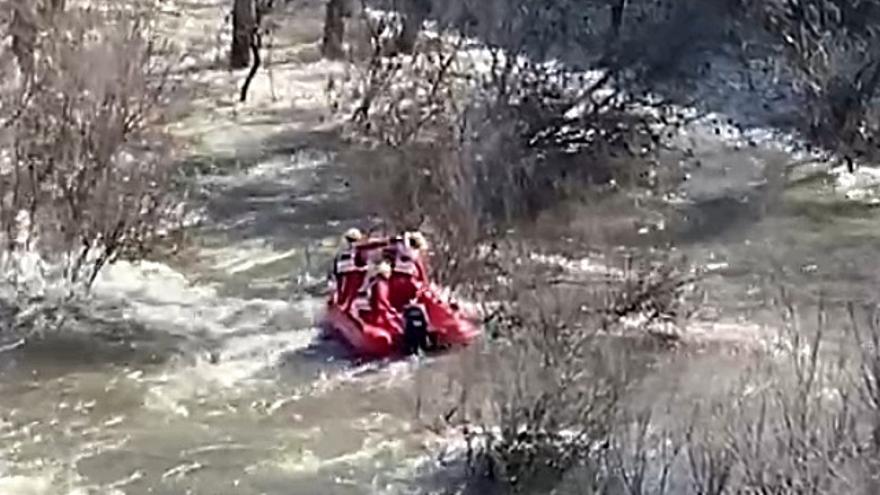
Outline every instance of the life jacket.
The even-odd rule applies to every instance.
[[[357,253],[355,249],[349,249],[338,254],[334,261],[334,275],[337,277],[349,273],[366,270],[366,267],[359,267],[356,260]]]
[[[364,279],[364,280],[361,286],[358,290],[352,303],[352,307],[355,311],[357,315],[361,311],[368,311],[370,308],[370,303],[369,298],[372,287],[377,277],[373,277]]]
[[[374,286],[383,278],[379,275],[375,275],[366,280],[365,280],[354,301],[352,307],[359,312],[369,313],[378,308],[373,308],[372,301]],[[390,283],[390,279],[384,279],[385,284]]]
[[[356,315],[360,315],[362,312],[366,312],[370,310],[369,296],[369,292],[358,292],[357,296],[356,296],[351,305],[352,310],[354,311]]]
[[[416,262],[416,258],[417,254],[410,248],[403,247],[398,250],[392,272],[394,273],[403,274],[416,277],[419,271]]]
[[[396,259],[400,250],[404,247],[403,243],[403,239],[399,237],[394,237],[389,239],[385,245],[382,250],[382,257],[388,261],[393,263]]]

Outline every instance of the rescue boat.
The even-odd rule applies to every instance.
[[[394,355],[401,347],[401,337],[396,330],[368,324],[361,318],[356,309],[352,308],[346,311],[332,300],[328,303],[323,325],[330,335],[345,344],[358,355],[376,358]]]
[[[322,325],[331,337],[339,340],[359,356],[369,358],[380,358],[422,351],[430,351],[467,345],[480,335],[481,327],[478,317],[467,313],[443,296],[441,289],[433,284],[419,288],[414,301],[402,311],[396,323],[398,328],[389,328],[368,323],[363,318],[369,308],[364,298],[345,308],[338,304],[334,292],[329,296],[325,313],[322,319]],[[379,246],[373,241],[370,250],[380,251],[386,246]]]
[[[328,302],[323,324],[331,336],[343,342],[359,356],[374,358],[378,358],[411,353],[420,350],[429,351],[467,345],[480,335],[481,331],[477,318],[468,315],[453,305],[443,300],[433,290],[429,289],[421,292],[415,303],[404,309],[398,323],[402,330],[369,324],[362,317],[362,311],[355,305],[346,310],[336,303],[332,295]]]

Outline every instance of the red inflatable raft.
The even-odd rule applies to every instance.
[[[339,339],[359,355],[365,357],[378,358],[402,354],[413,351],[413,338],[419,341],[417,346],[425,350],[465,345],[474,340],[481,332],[478,318],[467,314],[456,306],[445,300],[434,287],[427,286],[420,289],[413,304],[403,311],[398,323],[399,329],[382,327],[366,323],[362,317],[363,305],[353,304],[347,311],[335,303],[335,294],[330,295],[322,324],[332,337]]]
[[[331,296],[324,319],[324,326],[333,336],[341,340],[358,354],[367,357],[381,358],[407,352],[407,337],[405,333],[393,328],[386,328],[366,323],[361,317],[356,306],[346,312],[336,304]],[[426,335],[429,348],[441,348],[468,344],[480,334],[480,327],[475,318],[465,314],[439,298],[433,290],[426,290],[421,292],[416,304],[409,308],[421,310],[427,323]],[[400,328],[407,329],[411,327],[401,316]],[[409,310],[403,314],[410,314]]]

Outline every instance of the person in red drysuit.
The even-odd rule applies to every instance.
[[[369,253],[381,249],[383,253],[383,258],[386,258],[384,251],[389,250],[393,242],[392,240],[386,237],[370,238],[359,241],[356,246],[358,253],[358,255],[366,264]]]
[[[416,260],[417,253],[403,242],[397,246],[392,272],[389,283],[391,292],[391,303],[396,310],[401,311],[415,299],[419,288],[422,283]]]
[[[398,253],[404,245],[404,238],[401,236],[394,236],[386,239],[386,243],[382,251],[382,259],[393,266],[397,258]]]
[[[369,305],[369,284],[367,278],[367,268],[371,263],[374,252],[387,249],[390,244],[390,240],[386,237],[372,238],[361,240],[355,244],[355,262],[359,268],[363,268],[355,279],[358,288],[355,293],[346,310],[351,311],[353,307],[358,315],[362,311],[368,311]]]
[[[366,323],[402,334],[401,318],[396,309],[392,306],[390,298],[391,291],[389,281],[392,270],[391,265],[384,260],[378,265],[376,273],[370,284],[369,295],[369,311],[365,313],[363,319]]]
[[[407,243],[415,268],[414,278],[417,289],[415,296],[416,300],[425,308],[427,317],[435,331],[457,324],[453,313],[458,310],[458,306],[454,301],[445,302],[440,298],[438,293],[430,286],[429,274],[427,265],[428,245],[426,238],[420,231],[407,233]]]
[[[344,234],[343,239],[345,246],[334,260],[333,275],[336,285],[336,302],[342,310],[347,310],[354,300],[366,277],[367,267],[362,256],[359,256],[356,243],[362,239],[362,234],[358,229],[352,228]]]
[[[419,231],[409,233],[406,243],[412,252],[415,265],[417,270],[416,279],[420,284],[429,284],[428,279],[427,254],[428,244],[424,235]]]

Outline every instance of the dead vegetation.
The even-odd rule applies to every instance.
[[[334,106],[351,117],[350,134],[363,145],[377,150],[364,173],[376,194],[378,214],[400,227],[430,229],[438,244],[436,252],[443,268],[444,281],[454,283],[461,277],[453,272],[471,270],[474,245],[500,239],[511,227],[534,220],[542,212],[566,200],[606,194],[622,186],[658,189],[658,175],[678,172],[659,170],[657,154],[665,145],[663,136],[686,121],[661,100],[637,91],[632,74],[637,62],[622,59],[590,72],[534,55],[536,44],[545,56],[568,47],[557,47],[560,37],[553,23],[532,23],[533,18],[564,18],[567,7],[514,2],[509,5],[456,2],[434,18],[433,30],[422,32],[410,52],[393,48],[404,33],[409,16],[365,9],[362,18],[364,38],[352,48],[351,77],[331,83]],[[571,36],[596,37],[592,26],[583,26]]]
[[[500,276],[507,291],[493,293],[493,301],[500,301],[487,321],[487,346],[459,357],[464,371],[444,396],[459,398],[451,407],[450,422],[462,429],[468,444],[467,462],[471,475],[480,480],[491,480],[506,491],[526,493],[550,493],[564,477],[577,470],[598,484],[605,479],[603,463],[619,462],[618,470],[628,470],[630,458],[600,458],[610,450],[609,441],[627,441],[615,420],[627,414],[626,397],[633,379],[628,353],[640,345],[619,347],[609,337],[626,333],[622,320],[638,314],[645,318],[644,327],[662,323],[663,316],[684,313],[693,302],[684,286],[693,280],[683,271],[657,273],[647,264],[636,267],[626,262],[621,269],[589,281],[557,283],[557,278],[523,262],[514,262],[511,270]],[[661,277],[667,277],[663,287],[652,291],[653,309],[649,310],[622,302],[642,299],[642,287]],[[652,338],[640,331],[634,341],[650,346]],[[645,280],[644,284],[632,283],[635,278]]]
[[[783,60],[797,71],[799,85],[808,98],[802,129],[816,144],[837,154],[852,168],[859,162],[876,162],[880,132],[880,114],[877,110],[880,90],[880,6],[875,2],[856,0],[813,0],[757,2],[742,0],[744,12],[764,26],[783,54]]]
[[[449,493],[667,494],[786,493],[875,493],[877,465],[876,343],[880,335],[876,307],[848,308],[849,316],[832,324],[829,309],[820,306],[814,315],[794,309],[784,292],[778,300],[780,330],[773,353],[758,353],[735,370],[715,373],[710,390],[685,390],[669,384],[653,392],[645,382],[656,372],[649,364],[652,349],[604,338],[596,320],[587,325],[583,313],[572,308],[601,301],[559,295],[534,301],[495,323],[497,335],[490,346],[460,355],[450,382],[438,391],[447,410],[444,424],[460,432],[468,442],[458,459],[466,469],[465,483]]]
[[[182,218],[182,206],[173,186],[174,174],[164,134],[157,130],[174,108],[174,85],[169,74],[175,56],[152,32],[150,8],[131,5],[102,4],[88,7],[47,0],[38,2],[7,1],[1,10],[8,15],[0,21],[1,37],[12,40],[0,54],[0,105],[3,109],[0,132],[0,228],[5,277],[58,278],[71,291],[88,287],[106,264],[118,259],[138,259],[149,255],[158,244],[172,240]],[[18,262],[35,253],[41,262],[27,270]]]
[[[842,13],[860,2],[830,2],[627,2],[618,23],[605,24],[574,18],[572,5],[505,2],[453,2],[443,14],[431,13],[431,26],[405,54],[387,47],[403,32],[402,16],[373,14],[364,18],[369,45],[355,48],[351,79],[334,82],[338,107],[352,116],[352,136],[392,158],[369,162],[368,176],[382,214],[404,227],[424,226],[434,233],[441,277],[452,285],[469,279],[471,292],[497,301],[487,327],[485,347],[465,352],[444,391],[443,423],[456,428],[466,439],[467,486],[476,480],[500,493],[707,494],[742,493],[873,493],[876,489],[876,446],[872,434],[876,418],[876,308],[865,308],[831,326],[824,306],[809,323],[784,294],[780,298],[779,347],[754,356],[753,366],[726,377],[709,394],[678,390],[687,399],[657,393],[648,405],[635,400],[656,346],[675,342],[674,322],[685,325],[695,308],[693,273],[667,260],[622,269],[623,277],[576,282],[533,272],[505,242],[543,211],[572,198],[619,193],[621,184],[664,192],[658,187],[659,159],[667,135],[684,122],[651,89],[700,75],[685,64],[696,51],[744,50],[739,56],[764,58],[789,67],[795,76],[793,91],[809,101],[794,125],[814,142],[852,162],[871,156],[865,143],[873,143],[874,57],[872,28],[857,29],[853,16],[821,14],[832,3]],[[586,67],[563,63],[568,43],[589,46],[597,51]],[[507,266],[499,272],[480,272],[493,263]],[[565,32],[540,31],[543,25]]]
[[[659,198],[685,177],[675,164],[687,159],[690,149],[666,149],[680,126],[698,115],[683,116],[661,96],[668,93],[679,104],[700,104],[698,95],[687,97],[687,88],[713,68],[713,56],[735,60],[747,70],[771,69],[797,107],[793,116],[786,106],[775,118],[804,135],[812,145],[833,152],[851,165],[871,159],[877,150],[876,86],[880,80],[875,31],[871,4],[854,0],[807,0],[795,2],[753,2],[746,0],[681,1],[661,0],[614,2],[588,0],[545,3],[514,1],[472,2],[414,2],[402,11],[397,2],[364,1],[358,28],[349,31],[350,78],[330,82],[334,106],[351,119],[352,136],[382,150],[383,162],[370,164],[371,187],[381,187],[380,215],[408,228],[426,222],[436,229],[435,237],[455,239],[452,244],[471,245],[511,228],[540,218],[540,214],[562,203],[640,188]],[[413,22],[422,25],[420,35],[412,38]],[[401,38],[414,39],[400,50]]]

